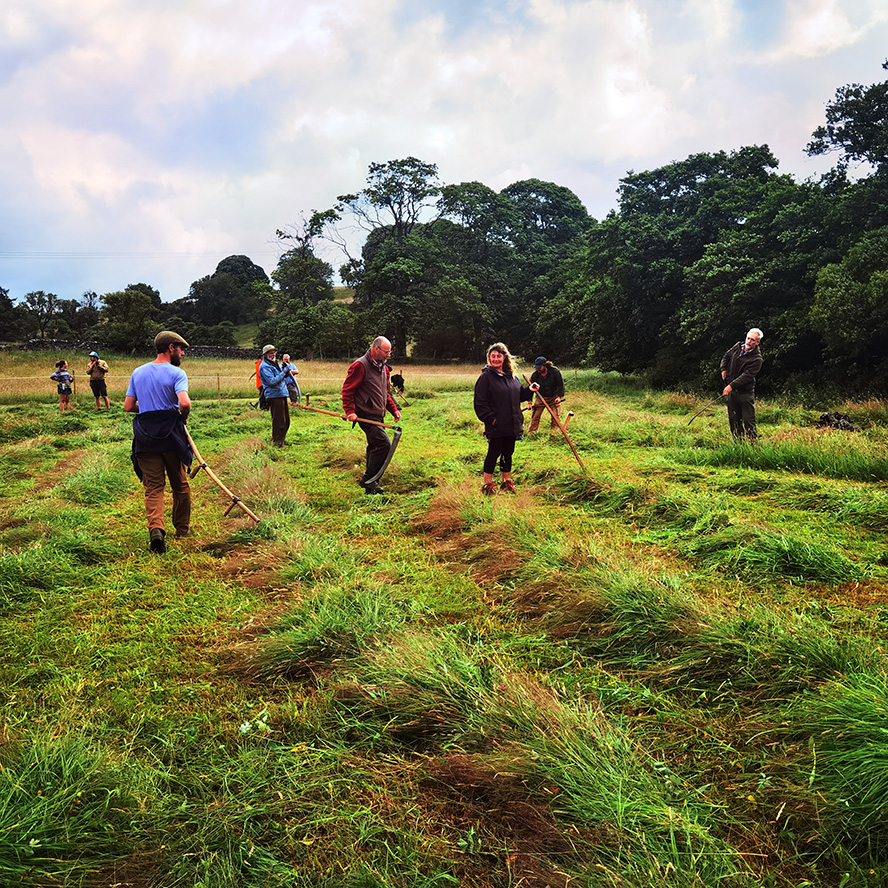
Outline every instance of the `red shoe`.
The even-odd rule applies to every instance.
[[[484,483],[481,490],[483,495],[489,496],[496,495],[496,485],[492,482]]]
[[[501,482],[500,486],[500,490],[504,492],[512,494],[516,494],[516,489],[514,484],[510,478]]]

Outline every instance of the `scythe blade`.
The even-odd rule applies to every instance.
[[[382,477],[393,457],[401,437],[402,431],[401,426],[395,426],[390,449],[388,454],[383,464],[376,474],[371,478],[364,480],[364,486],[371,485],[378,482]]]

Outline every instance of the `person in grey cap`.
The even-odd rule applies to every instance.
[[[138,414],[134,419],[132,457],[133,466],[144,487],[150,551],[161,555],[166,551],[164,511],[165,482],[168,476],[172,493],[172,521],[177,537],[190,536],[191,497],[188,470],[193,457],[185,426],[191,408],[187,376],[180,365],[188,345],[184,338],[172,331],[162,331],[155,336],[154,344],[157,356],[154,361],[137,367],[132,373],[124,402],[124,411]]]
[[[110,401],[108,397],[105,377],[109,370],[109,366],[105,361],[100,359],[96,351],[89,352],[89,362],[86,371],[95,400],[97,412],[101,410],[101,401],[103,398],[107,409],[110,410]]]
[[[559,429],[560,414],[559,407],[565,393],[563,378],[560,370],[544,357],[540,356],[534,362],[535,369],[529,380],[539,385],[539,391],[536,396],[532,409],[531,423],[527,434],[531,434],[538,430],[542,414],[546,411],[546,407],[541,398],[541,395],[552,409],[554,415],[551,419],[550,431]]]
[[[280,366],[276,360],[276,347],[270,344],[265,346],[262,351],[263,358],[259,367],[259,375],[263,388],[264,396],[269,406],[272,422],[272,445],[279,447],[284,447],[287,432],[290,424],[289,405],[289,393],[287,382],[299,370],[286,361]]]

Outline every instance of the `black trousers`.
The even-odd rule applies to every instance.
[[[368,479],[373,478],[383,465],[390,451],[391,441],[383,427],[358,422],[360,427],[364,433],[367,441],[366,456],[366,466],[364,474],[359,483],[365,483]],[[372,420],[378,422],[384,422],[384,416],[378,416],[366,414],[358,414],[359,418]]]
[[[512,458],[517,440],[515,436],[491,437],[488,442],[488,451],[483,464],[483,473],[488,474],[493,474],[498,460],[499,460],[501,473],[510,473],[512,468]]]
[[[727,397],[727,408],[730,427],[733,437],[738,440],[747,439],[754,441],[758,438],[755,411],[755,400],[754,393],[738,393],[732,390]]]

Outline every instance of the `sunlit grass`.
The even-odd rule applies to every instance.
[[[875,885],[887,872],[876,795],[848,794],[854,782],[881,787],[880,765],[864,753],[852,762],[841,723],[861,749],[878,739],[888,605],[884,482],[877,479],[884,439],[879,405],[867,404],[865,431],[840,437],[801,426],[808,414],[793,405],[761,404],[765,440],[757,449],[732,446],[722,412],[687,425],[700,400],[590,371],[567,371],[572,438],[586,465],[582,470],[561,435],[521,440],[514,454],[518,496],[480,497],[480,474],[485,444],[471,406],[476,368],[399,366],[408,382],[402,441],[376,498],[357,486],[364,457],[364,435],[336,417],[294,411],[286,449],[271,448],[269,415],[250,407],[252,363],[186,359],[198,397],[188,425],[210,467],[262,518],[258,526],[236,511],[204,471],[193,480],[195,534],[159,557],[148,552],[142,493],[129,464],[130,419],[119,407],[97,415],[84,395],[72,416],[59,416],[52,389],[0,407],[0,741],[8,774],[20,775],[32,747],[48,759],[73,742],[72,786],[98,780],[122,804],[80,821],[60,779],[41,771],[60,806],[44,813],[44,833],[82,835],[84,866],[57,849],[6,879],[12,884],[127,884],[226,888],[465,885],[725,886],[822,884]],[[300,367],[312,400],[336,411],[345,362]],[[122,376],[139,360],[110,356]]]

